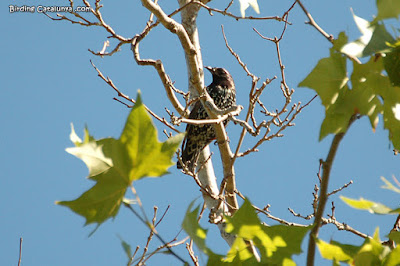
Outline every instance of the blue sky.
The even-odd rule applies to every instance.
[[[111,57],[100,58],[92,55],[87,49],[100,51],[108,35],[103,29],[82,27],[65,22],[52,21],[41,13],[9,13],[8,5],[51,5],[52,1],[1,1],[0,30],[3,36],[0,46],[1,105],[0,158],[2,169],[0,181],[0,209],[3,215],[0,224],[1,265],[16,265],[18,258],[19,238],[24,237],[22,261],[24,265],[124,265],[126,260],[118,235],[134,247],[144,247],[149,231],[128,211],[122,207],[115,220],[104,223],[93,236],[87,238],[94,226],[83,227],[85,220],[65,208],[54,204],[55,200],[72,200],[94,184],[85,179],[88,168],[79,160],[64,151],[72,145],[69,140],[70,122],[74,123],[77,132],[81,137],[85,124],[96,138],[119,137],[129,110],[111,98],[117,95],[100,79],[90,64],[89,59],[125,93],[133,97],[141,90],[144,103],[160,115],[165,115],[164,107],[173,108],[165,100],[165,93],[154,68],[137,66],[128,45],[123,46],[120,52]],[[318,160],[326,156],[332,137],[328,137],[318,143],[319,128],[324,116],[324,110],[318,98],[298,116],[296,126],[285,130],[284,137],[265,143],[258,152],[236,161],[237,184],[240,191],[259,207],[269,204],[273,215],[292,221],[302,223],[287,211],[288,206],[305,215],[311,213],[312,191],[317,180]],[[283,25],[275,21],[236,21],[232,19],[202,11],[198,21],[204,65],[225,67],[231,72],[236,84],[239,104],[246,106],[251,81],[225,47],[220,28],[222,23],[231,46],[255,74],[264,77],[280,76],[274,45],[258,37],[253,31],[253,26],[266,36],[273,37],[279,35]],[[400,178],[398,158],[394,156],[381,122],[374,134],[366,118],[362,118],[353,125],[341,144],[332,172],[330,190],[335,189],[353,179],[354,184],[340,194],[354,198],[363,197],[395,207],[397,195],[381,188],[380,175],[390,179],[393,174]],[[330,43],[309,25],[305,25],[306,17],[297,5],[288,18],[294,24],[289,27],[281,44],[281,51],[288,85],[296,90],[293,100],[305,103],[314,95],[312,90],[295,87],[312,69],[320,58],[327,56]],[[166,239],[173,239],[178,232],[187,207],[192,200],[200,196],[199,189],[191,179],[171,166],[170,174],[158,179],[143,179],[134,184],[150,217],[154,206],[158,206],[161,213],[170,204],[170,210],[157,230]],[[359,16],[370,20],[376,12],[373,1],[337,1],[330,3],[312,0],[304,3],[316,20],[327,32],[337,36],[340,31],[346,31],[352,41],[360,35],[351,17],[350,7]],[[141,44],[141,57],[162,59],[168,73],[178,89],[187,90],[187,77],[185,63],[177,38],[161,27],[156,27]],[[102,14],[107,23],[123,36],[131,37],[142,31],[150,13],[137,1],[103,1]],[[395,220],[394,216],[379,216],[351,209],[334,196],[337,219],[367,234],[373,234],[375,227],[380,226],[381,238],[388,233]],[[358,245],[363,241],[347,232],[340,232],[329,225],[323,228],[320,237],[327,241],[331,239]],[[281,105],[279,81],[275,81],[264,91],[263,100],[273,110]],[[261,16],[280,15],[293,3],[285,0],[275,6],[269,1],[259,1]],[[209,242],[214,252],[227,252],[228,246],[220,239],[216,227],[207,225],[205,218],[202,224],[209,229]],[[177,261],[170,256],[157,255],[149,261],[149,265],[176,265]],[[240,129],[231,123],[227,129],[233,146],[237,141]],[[170,13],[177,7],[174,0],[171,4],[161,1],[161,5]],[[213,2],[209,6],[222,7],[230,1]],[[211,144],[214,153],[214,164],[218,165],[218,150]],[[244,147],[250,147],[254,140],[247,136]],[[239,15],[238,4],[236,0],[231,10]],[[222,170],[216,166],[217,178],[221,180]],[[176,250],[180,255],[187,255],[182,246]],[[304,255],[295,259],[300,265],[304,263]],[[211,77],[206,73],[205,84],[210,83]],[[153,239],[152,249],[161,244]],[[68,1],[56,1],[60,5],[68,5]],[[159,130],[165,129],[161,124],[155,123]],[[249,8],[247,14],[256,15]],[[182,239],[185,235],[181,233],[177,239]],[[319,260],[320,265],[329,263]],[[159,134],[160,141],[166,137]]]

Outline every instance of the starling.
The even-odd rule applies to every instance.
[[[187,124],[186,131],[186,136],[182,144],[182,160],[190,171],[194,171],[194,167],[200,153],[212,140],[216,139],[215,130],[213,124],[205,124],[199,125]],[[208,93],[213,100],[215,104],[219,109],[224,110],[235,105],[236,101],[236,93],[233,78],[227,70],[223,68],[220,68],[204,67],[212,73],[212,83],[206,88]],[[202,120],[203,119],[208,119],[209,117],[201,102],[197,100],[189,116],[190,119]],[[177,167],[179,169],[183,168],[178,160]],[[226,119],[223,124],[226,126],[228,121]]]

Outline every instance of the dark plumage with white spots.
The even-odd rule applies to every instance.
[[[182,144],[182,161],[188,166],[189,170],[194,171],[195,164],[198,158],[200,153],[210,142],[216,138],[214,127],[212,124],[206,124],[198,125],[188,124],[186,128],[186,136]],[[217,107],[222,110],[232,107],[236,104],[236,92],[233,79],[229,72],[223,68],[220,68],[204,67],[211,72],[213,80],[211,84],[207,87],[207,91]],[[209,119],[208,115],[201,102],[197,100],[188,118],[198,120],[205,119]],[[178,161],[177,168],[181,170],[182,166]],[[225,127],[228,121],[224,121]]]

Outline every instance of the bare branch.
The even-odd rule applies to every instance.
[[[304,216],[300,214],[295,212],[293,209],[289,208],[287,209],[294,215],[292,216],[298,217],[303,219],[308,220],[312,219],[314,216],[314,214],[310,214],[306,216]]]
[[[136,61],[138,65],[151,65],[156,69],[163,84],[168,97],[170,101],[174,107],[181,115],[186,116],[188,115],[187,109],[186,109],[181,105],[174,92],[177,91],[172,82],[170,78],[166,73],[163,64],[161,60],[143,59],[140,58],[139,49],[139,43],[142,38],[143,40],[143,35],[137,35],[133,38],[132,45],[132,50]]]
[[[191,240],[189,241],[191,242],[186,244],[186,249],[187,249],[190,256],[195,266],[199,266],[200,265],[198,259],[197,255],[196,257],[193,250],[193,240]]]
[[[308,24],[312,26],[319,32],[330,42],[333,44],[334,42],[334,36],[331,34],[326,33],[315,21],[311,15],[305,7],[300,0],[296,0],[309,20],[309,21],[305,23]],[[360,60],[356,57],[346,54],[347,57],[352,60],[358,63],[359,64],[361,64]]]
[[[329,42],[333,43],[334,38],[333,35],[327,33],[316,23],[311,15],[305,7],[300,0],[297,0],[297,2],[300,6],[305,14],[309,20],[310,21],[305,23],[312,25],[310,26],[312,26],[324,36]]]
[[[262,213],[268,217],[268,218],[278,222],[281,224],[287,225],[288,226],[305,227],[309,226],[310,225],[306,225],[295,223],[289,222],[285,220],[274,216],[270,214],[268,208],[271,206],[267,205],[267,206],[263,208],[265,209],[261,209],[257,207],[254,208],[259,212]]]
[[[137,213],[135,209],[132,208],[132,206],[126,203],[124,203],[124,206],[128,208],[134,215],[148,227],[150,228],[151,232],[148,239],[154,235],[163,243],[163,248],[166,247],[171,254],[172,255],[176,257],[179,260],[184,263],[189,263],[186,261],[177,254],[169,247],[169,243],[164,240],[157,232],[154,227],[155,226],[150,226],[148,221],[146,218],[146,220]]]
[[[328,195],[328,197],[332,195],[337,193],[346,188],[352,184],[353,184],[353,182],[351,179],[349,182],[345,184],[341,187],[332,191],[333,192],[328,193],[327,197]]]
[[[136,246],[136,248],[133,254],[127,264],[127,266],[130,266],[134,260],[135,257],[140,248],[139,246]]]
[[[323,172],[322,177],[321,187],[319,195],[319,202],[317,210],[314,221],[314,226],[311,231],[308,245],[307,262],[308,266],[314,265],[315,250],[316,244],[316,240],[322,223],[323,213],[325,209],[326,202],[328,198],[328,192],[327,192],[332,165],[337,151],[340,143],[344,137],[345,133],[338,133],[334,137],[332,142],[330,148],[327,158],[322,164],[322,168]],[[353,122],[357,119],[357,115],[353,115],[349,122],[348,129]]]
[[[283,21],[285,20],[284,19],[278,16],[260,17],[247,16],[245,17],[237,16],[227,11],[231,5],[233,3],[229,3],[227,7],[223,10],[212,8],[199,1],[193,0],[190,3],[196,4],[201,6],[209,11],[210,15],[214,15],[211,13],[214,12],[222,14],[222,15],[234,18],[236,20],[272,20]],[[290,23],[285,21],[286,23],[290,24]]]
[[[23,239],[21,236],[20,240],[19,249],[19,253],[18,266],[22,265],[21,264],[22,254],[22,245]]]
[[[130,102],[135,103],[136,101],[128,96],[124,94],[117,88],[109,77],[105,77],[102,73],[94,64],[90,59],[90,62],[95,70],[97,71],[99,77],[115,90],[118,94],[118,97],[121,97],[126,100]],[[165,118],[162,118],[157,115],[145,105],[143,103],[143,105],[145,108],[149,113],[151,115],[156,119],[174,131],[178,133],[180,133],[180,131],[178,130],[166,121]]]
[[[336,220],[337,219],[332,218],[326,219],[328,218],[322,218],[322,225],[328,224],[332,224],[336,226],[338,230],[342,230],[347,231],[365,239],[368,238],[370,238],[370,236],[359,231],[344,223],[341,223]]]
[[[90,4],[87,0],[82,1],[86,7],[90,8],[91,13],[97,18],[97,22],[92,22],[82,16],[78,13],[74,11],[70,13],[78,19],[78,20],[71,19],[66,16],[61,14],[57,14],[58,18],[54,18],[44,12],[45,15],[51,19],[57,21],[65,20],[71,22],[72,24],[76,24],[87,27],[94,26],[98,26],[103,28],[112,35],[107,38],[113,38],[119,41],[115,48],[110,53],[106,53],[104,48],[101,52],[95,52],[91,49],[87,49],[94,55],[101,56],[101,57],[106,56],[110,56],[119,51],[121,46],[127,43],[129,43],[133,40],[130,38],[126,38],[116,33],[111,26],[106,23],[103,18],[100,10],[103,6],[100,4],[100,0],[95,0],[95,8],[92,8]],[[74,10],[74,4],[73,0],[69,0],[70,4],[70,7]]]

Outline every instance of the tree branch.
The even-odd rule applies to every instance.
[[[319,230],[322,224],[322,220],[325,207],[328,197],[328,187],[330,175],[331,170],[334,159],[340,143],[345,135],[345,132],[335,135],[331,144],[326,160],[322,164],[322,169],[323,173],[321,179],[321,185],[319,197],[319,201],[316,214],[315,213],[314,226],[310,233],[309,241],[308,245],[307,262],[307,266],[313,266],[314,264],[315,253],[316,243],[316,239],[318,236]],[[353,115],[349,122],[348,130],[352,123],[356,120],[357,116]]]
[[[128,96],[124,94],[117,88],[109,77],[105,77],[101,71],[97,68],[91,60],[90,61],[90,62],[98,74],[98,76],[110,86],[118,93],[118,97],[121,97],[126,100],[130,102],[135,103],[136,101]],[[156,119],[177,133],[180,133],[180,131],[176,129],[173,125],[169,124],[165,119],[166,118],[161,118],[145,105],[144,106],[145,108],[149,113],[151,115]],[[128,107],[131,108],[132,106],[127,105],[124,103],[120,101],[120,102],[124,104]],[[114,98],[115,100],[119,101],[118,99]]]

